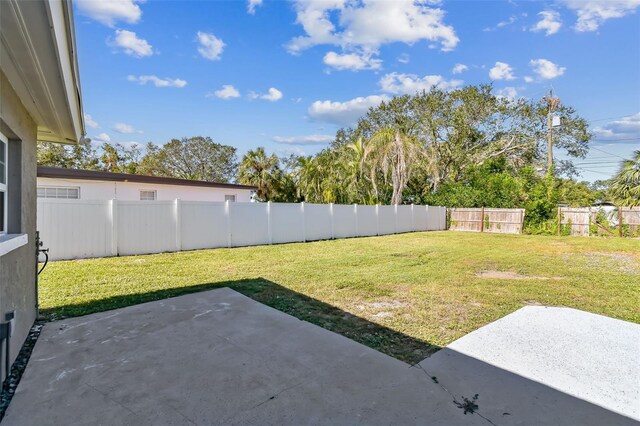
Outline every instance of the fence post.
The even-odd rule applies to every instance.
[[[305,217],[305,202],[301,202],[301,206],[302,222],[302,236],[303,242],[306,242],[306,236]]]
[[[110,210],[111,242],[111,255],[116,256],[118,255],[118,204],[116,199],[110,199]]]
[[[440,207],[442,215],[441,213],[441,216],[440,214],[442,226],[442,230],[446,230],[447,228],[446,222],[447,218],[447,208],[443,206]]]
[[[335,237],[334,226],[334,214],[333,203],[330,203],[329,206],[330,219],[331,229],[331,239],[334,239]]]
[[[230,208],[230,204],[229,200],[226,200],[225,203],[225,211],[224,209],[225,214],[227,230],[227,246],[230,248],[232,245],[232,238],[231,225]]]
[[[485,214],[484,213],[484,207],[485,206],[481,207],[481,218],[480,231],[481,233],[484,232],[484,223],[485,219],[484,218]]]
[[[396,204],[394,204],[394,233],[395,235],[398,231],[398,205]]]
[[[354,209],[354,214],[355,232],[355,237],[359,237],[358,222],[357,204],[353,203]]]
[[[174,202],[175,210],[174,218],[175,222],[175,235],[176,251],[182,251],[181,224],[181,199],[176,198]]]
[[[380,222],[379,217],[379,204],[376,204],[375,208],[376,220],[376,235],[380,235],[379,222]]]
[[[561,236],[561,223],[562,219],[561,212],[561,207],[558,207],[557,216],[558,225],[557,226],[557,236]]]
[[[414,205],[412,202],[411,207],[411,231],[414,232],[416,231],[415,227],[414,210]]]
[[[271,210],[271,205],[272,205],[271,201],[267,201],[267,212],[268,232],[268,242],[270,246],[272,243],[272,229]]]
[[[618,207],[618,211],[619,227],[618,225],[619,231],[619,237],[622,238],[623,236],[623,221],[622,206],[620,206]]]

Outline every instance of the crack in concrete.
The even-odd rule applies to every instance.
[[[264,400],[248,408],[242,410],[224,419],[223,424],[227,424],[228,423],[235,418],[241,415],[241,414],[249,412],[275,399],[280,395],[288,391],[304,384],[307,379],[293,385],[287,387],[279,391],[275,394]]]
[[[463,401],[464,402],[460,402],[456,395],[448,389],[438,380],[436,376],[433,376],[426,371],[420,364],[416,364],[411,367],[416,367],[421,370],[437,385],[451,396],[453,400],[454,405],[462,409],[467,405],[464,401],[468,398],[462,397]],[[498,426],[493,421],[479,413],[477,409],[467,410],[465,408],[465,415],[469,412],[477,415],[486,421],[493,426]]]
[[[85,385],[102,395],[111,401],[125,409],[131,413],[136,416],[140,416],[137,413],[125,405],[118,401],[114,399],[106,393],[101,391],[97,388],[96,387],[85,382],[81,382]]]

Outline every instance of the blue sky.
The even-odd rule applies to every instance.
[[[312,154],[323,148],[339,127],[352,124],[363,111],[389,97],[432,87],[452,88],[470,84],[491,83],[503,96],[541,98],[552,87],[556,95],[590,121],[595,140],[588,158],[577,162],[584,180],[608,179],[617,169],[619,162],[640,147],[640,0],[567,0],[542,2],[488,1],[349,1],[341,0],[281,1],[257,0],[239,1],[75,0],[77,44],[88,136],[97,141],[163,144],[171,139],[201,135],[238,148],[239,155],[259,145],[282,156],[290,152]]]

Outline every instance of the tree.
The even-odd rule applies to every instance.
[[[419,154],[419,143],[417,139],[403,132],[398,128],[385,128],[375,133],[365,146],[362,162],[363,167],[370,160],[368,165],[375,195],[378,199],[378,192],[376,182],[376,172],[381,172],[386,181],[390,170],[391,174],[392,191],[391,204],[401,204],[403,191],[406,187],[410,177],[412,168],[411,165]]]
[[[238,166],[236,154],[236,148],[216,143],[209,137],[194,137],[190,138],[174,139],[159,148],[149,143],[146,148],[146,155],[141,159],[140,169],[146,174],[184,179],[226,183],[235,181]]]
[[[240,163],[239,172],[239,183],[247,185],[252,185],[257,187],[256,195],[259,200],[264,201],[268,201],[273,199],[277,195],[282,177],[282,173],[279,166],[279,159],[275,154],[267,155],[263,147],[247,152],[243,157]]]
[[[46,142],[38,143],[37,152],[37,165],[43,166],[91,170],[97,170],[99,167],[99,160],[96,153],[96,150],[92,147],[90,139],[84,138],[75,145],[65,145]]]
[[[109,143],[103,143],[101,146],[102,153],[100,159],[103,171],[118,173],[137,174],[141,154],[139,146],[135,143],[128,147],[118,143],[113,144]]]
[[[613,178],[609,189],[609,193],[613,199],[618,205],[631,207],[640,206],[640,150],[634,151],[632,159],[623,162],[619,171]]]

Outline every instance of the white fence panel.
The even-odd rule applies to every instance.
[[[327,204],[309,204],[305,203],[305,235],[307,241],[325,240],[333,238],[332,227],[332,219],[331,212],[332,206]]]
[[[49,248],[49,256],[51,260],[82,258],[102,257],[111,255],[111,232],[110,201],[89,201],[46,199],[37,199],[37,228],[40,232],[40,237],[45,247]]]
[[[305,241],[305,226],[303,214],[303,207],[306,211],[306,205],[300,204],[278,203],[271,203],[270,208],[271,232],[272,238],[271,242],[275,244],[279,243],[300,242]]]
[[[425,230],[434,230],[438,229],[440,223],[439,219],[439,215],[441,212],[439,207],[427,206],[425,210],[426,210],[426,226]]]
[[[428,207],[420,205],[414,205],[413,213],[414,231],[425,231],[429,229],[429,224]]]
[[[396,225],[395,206],[380,205],[378,208],[378,235],[385,235],[394,234],[396,231]]]
[[[206,202],[186,201],[116,201],[53,200],[39,199],[38,204],[38,228],[53,260],[153,253],[207,248],[244,246],[391,234],[403,232],[446,229],[446,209],[442,207],[406,206],[327,205],[311,204]]]
[[[408,205],[397,205],[396,218],[396,233],[401,233],[410,232],[413,230],[412,219],[412,206]]]
[[[176,239],[176,203],[172,201],[117,201],[117,231],[118,253],[122,255],[157,253],[177,250]]]
[[[211,202],[181,201],[180,212],[181,248],[184,250],[188,250],[223,247],[227,247],[229,243],[228,238],[229,234],[224,202]]]
[[[229,220],[231,228],[231,247],[269,244],[269,234],[268,203],[228,203],[229,209]]]
[[[333,207],[334,239],[354,237],[356,236],[356,217],[354,207],[353,205],[341,205],[335,204]]]
[[[377,211],[377,206],[365,205],[358,205],[357,208],[357,236],[374,236],[378,234]]]

